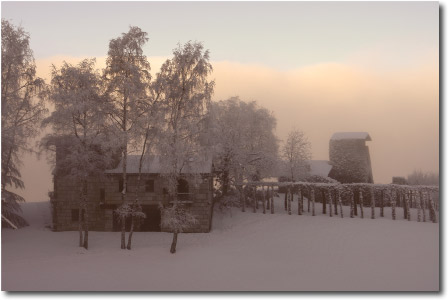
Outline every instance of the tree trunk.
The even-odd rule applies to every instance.
[[[176,231],[174,231],[173,236],[173,238],[171,246],[170,253],[174,254],[176,251],[177,242],[178,232]]]
[[[363,207],[363,198],[362,191],[359,191],[359,200],[360,208],[361,218],[364,218]]]
[[[256,196],[256,186],[254,186],[253,195],[253,213],[256,213],[257,206],[256,203],[257,203]]]
[[[121,218],[121,249],[126,249],[125,238],[125,225],[126,219],[125,215],[123,215],[119,218]]]
[[[241,187],[240,191],[241,203],[242,201],[241,206],[241,211],[244,212],[246,211],[246,192],[245,194],[244,189],[245,188]]]
[[[285,191],[284,202],[284,207],[286,212],[287,210],[287,202],[288,200],[287,199],[288,193],[286,189]]]
[[[271,187],[271,214],[274,214],[274,189],[275,188]]]
[[[311,189],[311,193],[312,209],[312,216],[315,216],[315,193],[314,188]]]
[[[371,190],[371,219],[375,219],[375,192],[373,188]]]
[[[88,225],[88,215],[87,206],[84,212],[84,238],[83,247],[86,249],[88,249],[88,236],[89,232]]]
[[[83,209],[81,204],[79,205],[78,218],[78,222],[79,240],[79,247],[83,247],[83,228],[82,213]]]
[[[384,190],[382,190],[381,193],[380,209],[380,217],[384,217]]]
[[[359,201],[358,197],[359,199],[359,191],[355,190],[354,193],[354,216],[357,216],[358,215],[358,211],[357,206]]]
[[[302,196],[301,189],[298,189],[298,215],[302,215],[302,210],[303,210],[302,206],[303,204],[303,200]]]
[[[127,249],[130,250],[131,250],[132,238],[133,233],[134,229],[134,218],[135,217],[131,216],[131,226],[130,231],[128,237]]]
[[[247,196],[244,190],[244,188],[242,188],[242,212],[245,212],[246,204],[246,198]]]
[[[88,216],[87,193],[87,187],[88,189],[87,183],[88,185],[87,180],[84,180],[83,183],[83,194],[82,199],[83,197],[84,218],[82,221],[83,221],[84,229],[84,238],[83,245],[85,249],[88,249],[88,229],[89,231],[88,224]]]

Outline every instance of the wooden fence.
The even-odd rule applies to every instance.
[[[380,207],[380,217],[384,217],[384,207],[391,207],[393,221],[397,219],[397,207],[402,208],[403,218],[411,221],[410,208],[417,208],[417,222],[426,222],[428,215],[430,221],[437,224],[437,213],[439,209],[439,186],[415,186],[391,184],[374,184],[360,183],[346,184],[324,183],[294,182],[249,182],[239,187],[241,208],[244,213],[247,207],[251,206],[254,213],[258,211],[260,205],[264,214],[268,213],[275,214],[274,198],[278,193],[278,187],[284,187],[286,191],[284,195],[284,207],[289,215],[293,214],[291,204],[295,194],[298,202],[297,215],[308,213],[315,217],[316,213],[315,202],[322,202],[322,213],[331,216],[338,215],[343,218],[343,206],[350,206],[350,218],[357,216],[364,218],[364,211],[370,209],[370,215],[372,219],[376,219],[375,208]]]

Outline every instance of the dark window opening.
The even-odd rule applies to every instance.
[[[118,191],[121,193],[123,190],[123,184],[124,186],[123,180],[121,177],[119,180],[119,187]],[[128,192],[128,183],[126,187],[126,192]]]
[[[161,219],[161,212],[158,206],[156,205],[143,205],[142,208],[142,212],[146,214],[146,218],[142,220],[142,223],[139,229],[139,231],[150,232],[160,232],[161,230],[161,225],[160,227]]]
[[[71,212],[71,218],[73,222],[78,222],[79,220],[79,209],[72,209]],[[81,214],[81,218],[83,222],[84,220],[84,210],[82,210]]]
[[[154,180],[147,180],[145,183],[145,191],[148,192],[154,192]]]
[[[105,201],[105,190],[104,188],[100,188],[100,201],[103,202]]]
[[[184,179],[179,179],[178,182],[177,193],[178,191],[178,199],[181,200],[189,200],[189,187],[188,182]]]

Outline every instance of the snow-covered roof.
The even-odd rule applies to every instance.
[[[310,175],[316,175],[324,177],[328,177],[328,175],[331,169],[332,169],[332,165],[330,165],[329,161],[323,160],[311,160],[309,161],[310,169]]]
[[[371,141],[371,139],[370,135],[366,132],[337,132],[332,135],[331,140],[335,140],[352,139],[361,139],[367,141]]]
[[[199,160],[191,162],[181,170],[184,175],[188,173],[193,174],[203,174],[212,172],[212,160],[211,156]],[[162,173],[166,173],[163,167],[159,156],[150,156],[145,158],[142,167],[142,173],[158,174]],[[126,168],[128,174],[137,174],[139,169],[140,155],[128,155]],[[122,160],[119,164],[115,169],[106,170],[105,173],[112,174],[122,173]]]

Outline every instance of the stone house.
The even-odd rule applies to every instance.
[[[190,164],[184,171],[178,185],[178,199],[197,219],[198,223],[185,232],[210,232],[213,210],[213,190],[212,159],[208,158]],[[114,210],[122,204],[121,193],[123,188],[122,173],[122,166],[121,161],[116,168],[105,171],[103,178],[90,178],[87,194],[88,200],[88,221],[89,229],[95,231],[120,231],[121,228]],[[161,228],[161,222],[162,216],[160,206],[169,206],[172,202],[166,189],[166,180],[163,176],[163,169],[158,156],[153,156],[146,159],[143,164],[139,189],[139,202],[146,216],[137,227],[136,231],[169,231],[169,228]],[[71,180],[55,175],[54,180],[54,192],[51,200],[53,211],[53,227],[55,231],[77,230],[79,223],[79,185]],[[137,196],[139,156],[129,154],[127,162],[127,200],[133,200]],[[126,223],[129,228],[130,222]]]
[[[373,183],[373,177],[369,149],[365,142],[373,140],[367,132],[337,132],[331,137],[329,145],[329,153],[330,163],[333,167],[328,176],[342,183]]]

